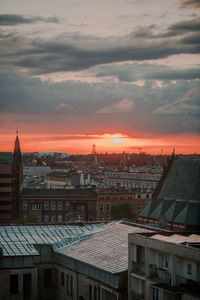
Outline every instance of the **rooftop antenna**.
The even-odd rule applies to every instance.
[[[96,145],[94,143],[92,146],[92,153],[93,155],[96,154]]]
[[[18,137],[18,127],[16,127],[16,134]]]
[[[138,149],[139,151],[139,155],[141,152],[142,148],[139,147]]]

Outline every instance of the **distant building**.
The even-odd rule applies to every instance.
[[[200,293],[200,235],[192,233],[154,232],[150,233],[129,234],[129,252],[128,275],[129,288],[128,297],[129,300],[167,300],[195,300],[199,299]]]
[[[137,219],[138,214],[142,211],[145,206],[150,200],[152,196],[152,192],[150,191],[146,191],[142,192],[138,190],[139,191],[127,190],[122,190],[118,189],[120,190],[99,190],[97,193],[97,220],[100,221],[110,221],[111,219],[111,211],[112,205],[124,203],[128,203],[131,205],[133,214]]]
[[[1,152],[0,155],[0,223],[9,223],[13,220],[19,217],[19,211],[20,209],[19,204],[19,200],[23,185],[23,168],[21,158],[20,142],[19,141],[18,134],[16,137],[14,150],[13,154],[9,152]]]
[[[160,182],[151,200],[140,214],[138,220],[139,222],[152,224],[156,223],[160,223],[160,226],[174,230],[200,230],[200,166],[200,160],[190,159],[176,159],[171,161],[168,168],[164,170],[164,172]]]
[[[159,174],[154,174],[147,172],[142,171],[144,172],[105,172],[104,182],[105,186],[123,187],[127,189],[135,188],[146,189],[155,189],[161,177],[161,173]]]
[[[95,221],[97,217],[96,216],[96,193],[91,189],[82,189],[73,189],[69,190],[63,189],[24,189],[20,199],[20,205],[21,216],[24,222],[34,222],[45,223],[85,221]]]
[[[23,175],[26,176],[44,176],[51,172],[51,168],[48,166],[24,166],[23,169]]]
[[[95,154],[94,157],[94,164],[99,166],[102,167],[107,168],[118,169],[122,170],[125,168],[126,164],[126,158],[124,153],[122,154]]]
[[[71,174],[67,173],[69,172],[55,171],[51,171],[48,175],[47,173],[45,180],[46,188],[51,189],[57,189],[61,188],[62,189],[66,189],[70,187],[71,185]]]

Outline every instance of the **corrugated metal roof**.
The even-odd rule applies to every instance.
[[[76,244],[56,250],[61,253],[69,257],[82,262],[99,269],[113,273],[118,273],[127,270],[128,266],[128,233],[134,233],[153,232],[148,229],[132,226],[118,222],[113,224],[110,224],[98,233],[78,242]]]
[[[0,248],[3,248],[3,256],[15,256],[36,255],[38,254],[33,245],[36,244],[54,244],[63,241],[62,246],[67,244],[62,240],[72,239],[83,234],[90,233],[96,230],[103,228],[106,224],[94,224],[81,227],[77,225],[74,226],[70,225],[64,225],[30,226],[0,226]]]

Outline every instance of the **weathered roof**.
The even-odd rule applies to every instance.
[[[83,197],[81,198],[90,197],[96,197],[96,194],[94,190],[90,189],[69,189],[71,190],[63,189],[35,189],[25,188],[22,193],[22,197],[38,197],[42,198],[49,197],[68,197],[66,196],[75,197]]]
[[[0,226],[0,246],[3,250],[3,256],[18,256],[35,255],[39,255],[33,245],[38,244],[48,244],[52,245],[56,243],[60,242],[64,240],[64,245],[71,244],[75,237],[90,233],[105,226],[107,226],[103,224],[94,224],[81,227],[77,225],[52,225],[32,226]]]
[[[166,176],[159,193],[157,197],[150,200],[144,209],[140,214],[140,217],[148,218],[158,220],[163,216],[165,217],[168,222],[180,223],[190,225],[200,225],[200,160],[192,160],[178,159],[174,160]]]
[[[154,234],[156,235],[152,235],[151,238],[159,240],[162,240],[167,242],[179,244],[186,243],[200,243],[200,235],[198,234],[190,234],[186,236],[187,235],[177,234],[172,234],[168,236],[160,234]]]
[[[112,223],[107,226],[101,231],[73,245],[56,250],[62,254],[75,260],[82,262],[99,269],[112,273],[117,273],[124,272],[128,267],[128,233],[136,233],[153,232],[150,230],[145,228],[128,225],[123,223],[118,222],[113,224]]]
[[[12,163],[13,157],[11,152],[0,152],[0,164],[10,165]]]
[[[185,200],[193,200],[200,201],[200,160],[190,160],[178,159],[173,162],[171,167],[166,177],[158,196],[160,198],[169,198]]]

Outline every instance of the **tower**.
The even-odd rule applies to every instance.
[[[12,171],[13,184],[12,185],[12,207],[13,217],[14,219],[19,216],[20,202],[20,193],[22,189],[23,185],[23,167],[21,158],[21,154],[20,143],[18,135],[18,129],[16,132],[16,136],[13,154]]]

